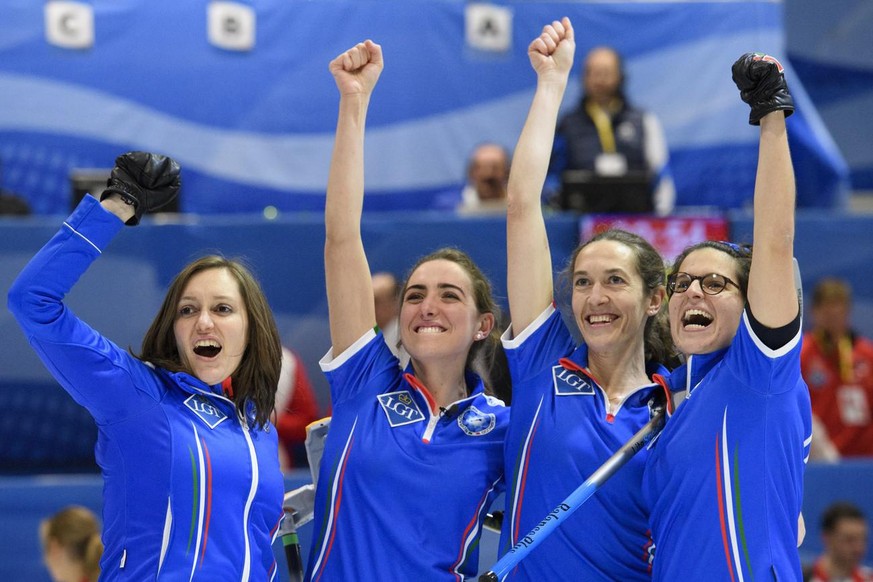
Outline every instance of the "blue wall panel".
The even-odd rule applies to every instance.
[[[41,561],[41,551],[37,533],[40,520],[70,504],[84,505],[99,515],[102,509],[102,483],[99,476],[81,475],[60,476],[14,477],[0,478],[0,554],[0,580],[26,580],[30,582],[50,582]],[[819,522],[820,515],[827,505],[836,500],[847,500],[856,503],[869,518],[873,517],[873,499],[868,493],[873,474],[873,462],[852,461],[834,465],[813,463],[807,468],[803,509],[807,527],[807,536],[800,550],[802,561],[810,561],[822,551]],[[486,530],[481,542],[480,573],[493,565],[497,550],[497,535]],[[288,581],[287,566],[281,544],[278,540],[274,546],[280,581]],[[307,471],[296,471],[286,475],[286,490],[291,490],[309,481]],[[298,529],[305,560],[312,536],[312,522]],[[873,564],[873,539],[870,539],[866,563]]]

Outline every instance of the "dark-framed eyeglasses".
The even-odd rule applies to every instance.
[[[711,295],[716,295],[722,292],[727,285],[733,285],[739,289],[739,285],[727,277],[716,273],[711,273],[700,276],[696,276],[683,272],[679,272],[669,275],[667,283],[667,290],[669,295],[686,292],[694,281],[699,281],[701,289],[704,293]]]

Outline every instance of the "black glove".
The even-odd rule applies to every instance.
[[[761,118],[772,111],[783,110],[786,118],[794,112],[794,104],[785,81],[781,64],[774,57],[761,53],[746,53],[735,62],[732,67],[733,80],[740,91],[742,100],[749,104],[751,108],[749,123],[753,125],[759,125]]]
[[[113,194],[119,194],[125,202],[133,206],[135,214],[125,224],[132,225],[138,224],[143,214],[156,210],[172,202],[177,195],[181,184],[180,177],[180,167],[173,159],[159,154],[135,151],[126,153],[117,157],[106,188],[101,195],[101,201]]]

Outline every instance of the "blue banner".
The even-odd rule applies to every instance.
[[[76,168],[110,168],[117,153],[138,148],[173,155],[184,168],[181,210],[197,213],[261,212],[268,205],[283,211],[322,210],[336,114],[337,92],[326,64],[336,55],[360,40],[371,38],[383,45],[386,67],[373,98],[367,136],[367,210],[452,208],[459,199],[467,158],[476,143],[491,139],[512,149],[520,131],[536,80],[527,58],[526,47],[548,21],[567,15],[573,20],[577,39],[577,64],[564,105],[567,110],[579,99],[579,70],[586,51],[596,45],[611,44],[625,55],[629,99],[659,115],[669,144],[679,206],[742,207],[750,202],[756,162],[757,130],[746,123],[748,112],[730,78],[730,66],[741,53],[758,49],[784,58],[781,2],[769,0],[726,2],[506,2],[486,5],[503,12],[499,33],[505,43],[496,50],[470,42],[470,34],[490,34],[469,20],[471,4],[458,0],[265,0],[238,3],[125,0],[83,2],[4,0],[0,6],[0,186],[24,196],[37,213],[65,213],[70,207],[69,173]],[[847,193],[847,169],[789,64],[788,77],[800,109],[790,120],[801,206],[843,206]],[[213,10],[229,3],[233,11],[215,26]]]

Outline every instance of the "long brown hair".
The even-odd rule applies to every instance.
[[[641,278],[648,297],[660,287],[665,287],[666,271],[663,258],[655,248],[642,237],[634,233],[620,229],[612,228],[597,234],[577,247],[572,254],[568,264],[560,276],[562,292],[566,295],[570,292],[572,276],[579,253],[590,244],[599,241],[613,241],[624,245],[633,252],[635,266],[637,273]],[[660,363],[671,368],[680,362],[670,334],[666,299],[657,314],[648,318],[644,328],[644,350],[646,360]]]
[[[262,427],[266,425],[275,404],[275,397],[281,366],[281,341],[272,312],[260,285],[251,272],[241,261],[227,258],[217,255],[209,255],[189,263],[172,281],[162,304],[143,340],[141,353],[135,357],[174,372],[187,371],[182,363],[175,337],[174,324],[178,316],[177,309],[181,296],[191,278],[201,272],[212,269],[226,269],[238,283],[248,317],[248,334],[245,352],[239,365],[232,375],[235,406],[239,414],[245,418],[247,403],[251,402],[255,409],[255,422]]]
[[[400,294],[401,307],[404,300],[410,276],[424,263],[439,260],[447,260],[460,266],[470,277],[475,305],[479,314],[494,314],[495,323],[488,337],[483,340],[474,342],[468,352],[465,367],[479,375],[484,381],[486,392],[501,399],[508,404],[511,400],[511,383],[506,358],[500,339],[500,331],[501,311],[494,297],[490,281],[467,253],[459,249],[451,247],[443,247],[419,259],[410,270]]]

